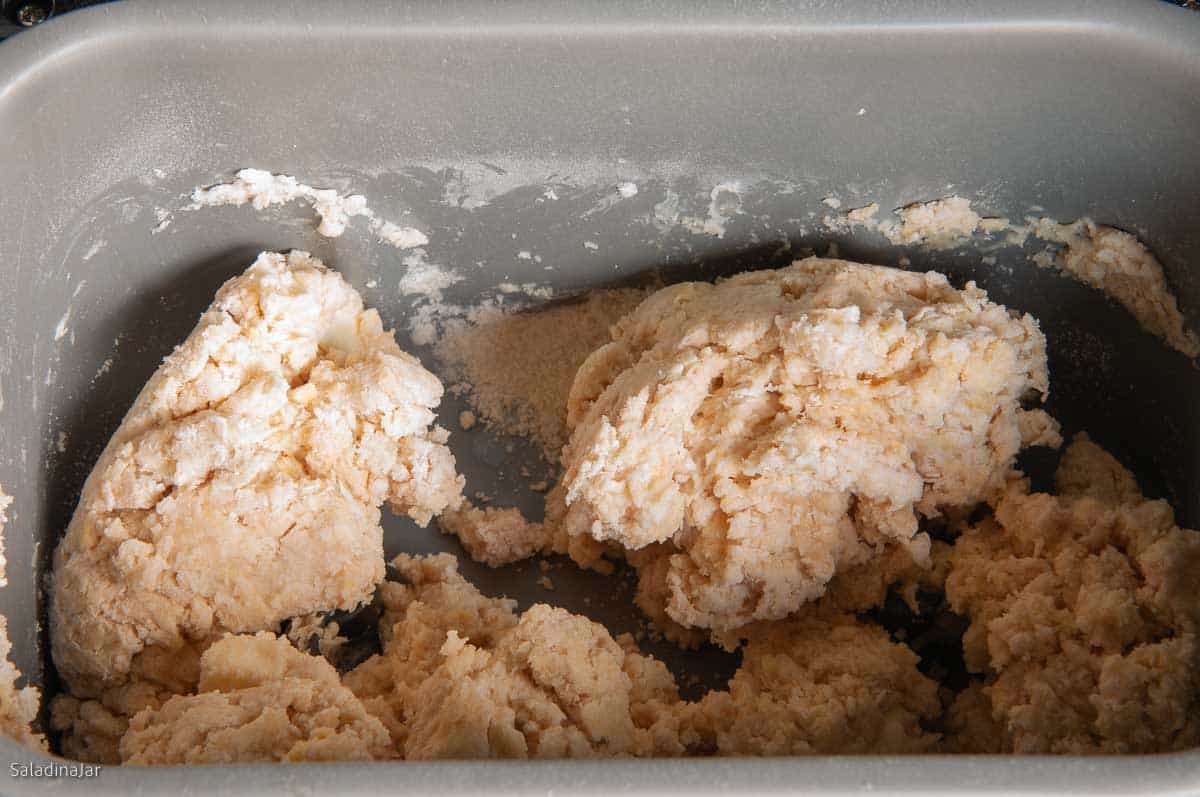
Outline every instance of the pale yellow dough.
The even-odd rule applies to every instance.
[[[160,706],[137,713],[118,746],[123,763],[145,765],[232,763],[258,761],[370,760],[390,757],[390,740],[386,729],[339,680],[337,672],[324,659],[296,651],[287,640],[266,632],[254,636],[231,636],[212,645],[201,658],[198,694],[172,697]]]
[[[810,258],[783,269],[742,274],[718,284],[684,283],[656,292],[614,327],[614,340],[591,355],[575,377],[567,409],[573,436],[564,452],[564,533],[572,539],[589,539],[635,550],[657,543],[673,546],[662,580],[666,616],[683,626],[726,633],[753,621],[781,618],[824,593],[834,575],[899,545],[917,564],[928,564],[928,537],[918,532],[918,518],[974,504],[1000,491],[1016,454],[1026,444],[1058,445],[1057,424],[1039,409],[1022,410],[1021,400],[1048,392],[1044,340],[1033,318],[1012,315],[972,284],[957,291],[942,276]]]
[[[1168,503],[1144,499],[1130,473],[1083,435],[1069,447],[1057,475],[1059,495],[1030,493],[1022,480],[1011,484],[996,504],[995,517],[967,530],[950,550],[946,594],[952,608],[972,621],[962,641],[968,668],[987,678],[959,696],[950,712],[950,749],[979,752],[1128,753],[1182,749],[1200,743],[1197,625],[1200,609],[1194,574],[1200,570],[1200,533],[1176,527]]]
[[[360,296],[338,275],[304,252],[262,254],[244,274],[226,283],[189,338],[168,357],[146,385],[87,479],[77,511],[55,554],[51,632],[54,661],[75,697],[93,697],[127,682],[139,655],[149,650],[175,651],[215,634],[273,629],[286,617],[352,606],[369,599],[384,573],[379,507],[383,502],[423,523],[460,499],[462,481],[432,412],[443,394],[440,381],[399,348],[375,311],[364,309]]]

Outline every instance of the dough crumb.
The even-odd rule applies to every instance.
[[[542,523],[530,523],[517,508],[487,507],[482,509],[468,506],[442,513],[437,522],[443,533],[456,535],[474,560],[497,568],[553,549],[552,535]]]
[[[962,642],[967,667],[984,679],[957,697],[949,716],[949,749],[971,752],[1057,753],[1144,753],[1188,749],[1200,742],[1200,673],[1196,670],[1199,603],[1193,576],[1200,566],[1200,533],[1179,528],[1166,501],[1144,499],[1131,473],[1082,434],[1069,447],[1057,473],[1057,495],[1030,493],[1027,481],[1013,481],[996,502],[994,516],[966,529],[949,552],[946,595],[952,609],[971,621]]]
[[[1022,410],[1023,397],[1048,392],[1044,338],[1031,316],[1015,317],[971,283],[958,292],[943,277],[813,258],[780,270],[743,273],[718,284],[682,283],[657,292],[615,326],[613,342],[594,351],[577,373],[569,396],[568,422],[574,428],[563,458],[564,534],[634,550],[656,543],[672,545],[665,574],[666,615],[682,626],[726,632],[756,620],[779,619],[821,596],[837,571],[871,559],[885,543],[899,544],[919,563],[928,563],[929,538],[918,530],[918,517],[934,517],[949,507],[969,507],[1002,489],[1025,430],[1038,430],[1040,442],[1056,442],[1041,431],[1054,423],[1040,410]]]
[[[853,224],[864,225],[872,221],[876,217],[881,207],[876,203],[871,203],[865,206],[850,210],[846,215],[847,220]]]
[[[452,270],[448,270],[427,261],[422,251],[418,253],[406,256],[402,261],[405,271],[398,284],[398,289],[401,294],[407,296],[416,295],[426,297],[433,303],[441,302],[443,291],[463,280],[462,275]]]
[[[327,614],[323,612],[315,612],[290,619],[286,635],[289,642],[298,650],[310,653],[314,651],[327,660],[333,662],[347,642],[346,638],[341,636],[339,623],[330,621]]]
[[[547,575],[542,575],[536,582],[544,589],[548,591],[554,591],[555,587],[551,578]]]
[[[94,467],[54,561],[54,600],[50,609],[52,652],[60,675],[76,697],[93,697],[128,680],[134,656],[149,648],[171,650],[213,634],[275,628],[283,619],[316,611],[351,608],[369,599],[384,574],[379,506],[384,501],[421,524],[461,499],[462,481],[446,443],[447,432],[433,424],[443,386],[413,357],[400,350],[378,316],[340,276],[303,251],[262,254],[244,274],[226,283],[189,337],[163,363],[144,388]]]
[[[477,418],[475,414],[467,409],[459,413],[459,424],[462,430],[467,431],[473,428],[477,422]]]

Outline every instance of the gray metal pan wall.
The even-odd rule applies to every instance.
[[[1062,220],[1084,215],[1136,232],[1159,254],[1189,316],[1200,308],[1200,16],[1151,1],[668,3],[364,4],[298,1],[287,4],[111,4],[66,16],[0,46],[0,479],[16,500],[8,532],[9,585],[0,592],[22,669],[53,690],[40,624],[43,571],[91,463],[158,359],[186,334],[218,285],[264,248],[308,248],[342,271],[406,338],[412,300],[396,291],[403,255],[359,233],[319,240],[301,208],[258,214],[235,208],[180,214],[158,234],[154,209],[176,210],[189,189],[254,165],[367,195],[380,215],[405,218],[430,233],[429,260],[463,269],[468,278],[447,292],[447,301],[473,302],[500,280],[549,282],[564,292],[661,271],[667,279],[706,276],[784,261],[805,246],[821,247],[831,236],[797,221],[825,212],[822,195],[889,206],[958,192],[986,213],[1020,218],[1035,206]],[[97,780],[5,780],[4,793],[130,793],[141,791],[411,792],[823,791],[1152,793],[1200,790],[1200,755],[1189,753],[1143,758],[862,758],[515,764],[488,763],[259,766],[143,771],[109,768]],[[1069,432],[1084,428],[1132,465],[1150,494],[1170,498],[1185,525],[1200,523],[1200,377],[1099,294],[1028,264],[1028,251],[1002,250],[990,267],[975,252],[903,253],[868,235],[839,237],[845,255],[891,265],[907,253],[916,267],[946,270],[955,280],[975,279],[998,300],[1039,316],[1051,342],[1052,406]],[[720,239],[655,227],[652,206],[670,193],[697,199],[723,179],[743,181],[745,208]],[[522,576],[469,570],[488,589],[577,607],[582,596],[613,589],[608,583],[556,570],[557,593],[547,597]],[[456,449],[474,485],[520,498],[510,484],[495,481],[496,443],[480,436]],[[451,540],[388,519],[388,551],[455,549]],[[474,168],[493,175],[486,201],[447,201]],[[603,197],[622,179],[637,179],[639,196],[607,207]],[[1,764],[37,758],[0,741]],[[537,202],[545,185],[564,186],[564,201]],[[514,255],[533,248],[553,270]],[[443,422],[451,428],[460,405],[449,400]]]

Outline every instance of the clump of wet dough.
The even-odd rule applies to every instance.
[[[344,679],[369,710],[378,713],[391,731],[393,740],[406,759],[465,758],[545,758],[681,754],[683,750],[675,708],[679,700],[674,680],[662,664],[639,653],[630,639],[614,640],[602,626],[567,611],[540,604],[517,616],[512,601],[484,597],[458,574],[453,556],[400,557],[393,564],[411,583],[390,585],[384,592],[386,639],[384,652],[359,666]]]
[[[68,757],[88,762],[116,765],[121,762],[119,745],[133,717],[144,710],[159,707],[173,696],[194,692],[199,679],[201,655],[212,639],[197,643],[192,642],[171,650],[155,647],[147,648],[133,659],[133,668],[124,683],[106,688],[94,699],[82,699],[65,692],[55,695],[50,707],[50,727],[58,733],[61,752]]]
[[[917,656],[905,646],[892,641],[882,628],[868,625],[845,613],[813,613],[793,620],[764,624],[751,634],[740,666],[726,691],[715,691],[683,710],[684,725],[708,747],[724,755],[778,755],[867,753],[884,754],[927,752],[935,746],[939,738],[921,727],[940,713],[937,684],[917,671]]]
[[[135,715],[119,744],[123,763],[142,765],[233,763],[262,761],[372,760],[390,756],[390,740],[386,729],[339,680],[336,670],[324,659],[297,651],[286,640],[264,631],[254,636],[230,636],[212,645],[201,658],[198,694],[174,696],[157,708],[149,708]]]
[[[126,682],[138,656],[152,649],[172,651],[219,633],[274,629],[285,618],[321,610],[349,608],[370,599],[384,573],[379,506],[383,501],[422,524],[460,499],[462,482],[433,411],[443,392],[439,380],[398,347],[379,319],[344,280],[305,252],[263,253],[245,273],[225,284],[188,339],[168,357],[146,385],[90,474],[70,526],[55,553],[51,615],[52,652],[59,672],[75,697],[94,697]]]
[[[1200,743],[1197,623],[1200,606],[1193,578],[1200,565],[1200,534],[1177,527],[1166,501],[1144,499],[1130,472],[1083,435],[1069,447],[1057,475],[1058,495],[1030,493],[1026,482],[1013,482],[996,503],[994,517],[966,530],[950,551],[946,594],[951,607],[971,620],[962,644],[968,668],[985,678],[958,697],[950,713],[951,749],[980,752],[1057,753],[1122,753],[1179,750]]]
[[[718,284],[684,283],[657,292],[615,326],[613,341],[591,355],[576,375],[567,406],[573,436],[564,452],[565,534],[637,549],[659,542],[675,546],[665,576],[666,614],[680,625],[726,632],[756,620],[779,619],[822,594],[837,571],[869,560],[888,545],[900,545],[919,563],[927,563],[929,540],[917,530],[918,517],[935,517],[946,508],[970,506],[1002,489],[1006,474],[1022,445],[1058,443],[1056,425],[1043,411],[1021,409],[1022,399],[1048,391],[1044,339],[1032,317],[1015,317],[971,283],[961,292],[935,273],[919,274],[834,260],[808,259],[784,269],[743,274]]]

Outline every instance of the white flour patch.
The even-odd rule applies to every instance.
[[[406,269],[397,287],[402,295],[417,295],[426,297],[433,302],[440,302],[443,290],[463,280],[463,276],[452,270],[448,270],[427,261],[423,250],[419,250],[413,254],[405,257],[402,262]]]
[[[663,231],[680,226],[694,233],[723,238],[727,231],[726,225],[735,216],[742,212],[742,184],[737,181],[725,181],[714,186],[709,193],[705,217],[684,213],[682,206],[681,197],[674,191],[667,189],[663,200],[656,204],[653,211],[653,223]]]
[[[84,262],[88,261],[94,257],[106,247],[108,243],[105,239],[98,239],[92,243],[92,244],[82,258]]]
[[[630,198],[638,194],[638,187],[636,183],[632,182],[623,182],[618,184],[617,189],[618,194],[623,198]]]
[[[398,249],[411,249],[427,245],[430,239],[421,231],[412,227],[405,227],[389,222],[376,219],[371,222],[371,229],[381,241],[389,244]]]
[[[172,216],[168,210],[160,208],[155,208],[154,212],[157,224],[151,230],[152,234],[156,234],[160,233],[169,227],[172,222]]]
[[[736,215],[742,212],[741,203],[742,199],[741,186],[736,182],[725,182],[717,185],[711,190],[708,216],[701,228],[702,232],[722,239],[726,233],[726,224]]]
[[[554,291],[550,286],[542,285],[533,282],[517,284],[509,282],[502,282],[497,286],[497,290],[502,294],[515,294],[520,293],[536,299],[549,299],[553,297]]]

